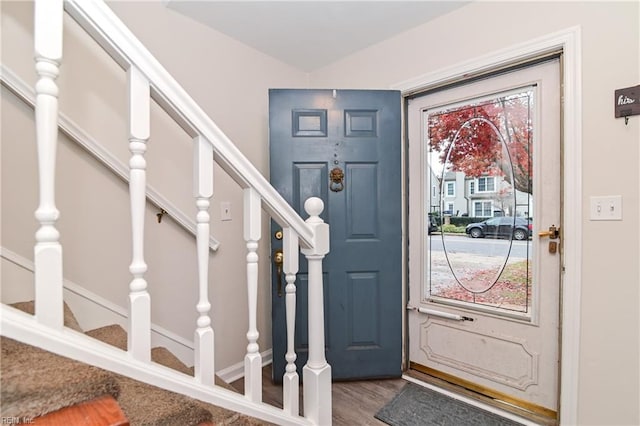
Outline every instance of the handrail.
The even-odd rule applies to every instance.
[[[125,182],[129,182],[129,170],[127,165],[118,159],[105,149],[102,144],[95,140],[64,114],[59,112],[58,128],[73,141],[79,145],[118,177]],[[173,221],[195,237],[196,233],[196,226],[195,222],[163,196],[152,185],[147,185],[146,191],[149,202],[166,211]],[[12,71],[7,68],[4,64],[0,64],[0,83],[31,108],[35,108],[35,95],[34,90]],[[219,241],[210,235],[209,240],[210,250],[217,251],[220,245]]]
[[[124,70],[134,64],[150,83],[152,98],[192,137],[201,136],[213,145],[214,159],[242,188],[253,188],[259,195],[263,202],[263,207],[280,226],[293,228],[300,238],[301,246],[307,248],[313,247],[315,243],[312,230],[297,213],[220,129],[135,36],[101,0],[64,0],[65,9]]]

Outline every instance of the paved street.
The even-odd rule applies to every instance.
[[[460,254],[464,253],[480,255],[486,255],[492,257],[506,257],[510,244],[512,249],[509,254],[509,258],[517,258],[522,259],[531,258],[533,246],[532,241],[511,241],[504,239],[480,238],[476,239],[471,238],[466,235],[444,234],[444,243],[448,254]],[[428,236],[429,248],[434,251],[443,251],[443,236],[437,232]]]

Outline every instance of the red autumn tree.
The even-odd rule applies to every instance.
[[[532,194],[531,110],[532,97],[530,93],[523,93],[512,96],[508,96],[477,104],[438,113],[429,116],[428,126],[429,130],[429,146],[432,151],[438,152],[441,163],[447,165],[449,170],[462,172],[469,177],[492,176],[501,176],[519,191]],[[496,130],[500,132],[502,138],[497,134]]]

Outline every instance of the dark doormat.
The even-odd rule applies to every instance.
[[[521,426],[521,423],[508,419],[432,390],[413,383],[407,383],[396,396],[375,415],[376,418],[392,426],[496,426]]]

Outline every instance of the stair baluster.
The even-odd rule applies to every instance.
[[[150,296],[147,290],[147,283],[144,277],[147,267],[144,258],[144,225],[146,201],[146,162],[144,155],[146,148],[146,144],[150,134],[150,86],[148,81],[136,66],[132,66],[127,70],[128,86],[129,149],[132,155],[129,162],[130,170],[130,179],[129,186],[131,209],[132,237],[132,261],[129,268],[133,278],[130,284],[128,330],[128,351],[138,360],[150,362],[150,337],[151,333],[150,306]]]
[[[262,402],[262,360],[257,341],[259,334],[257,327],[257,300],[258,278],[258,242],[261,236],[261,198],[257,191],[252,188],[246,188],[244,192],[244,236],[248,252],[246,257],[247,265],[247,276],[249,319],[249,328],[247,334],[248,343],[244,366],[245,370],[245,397],[254,402]]]
[[[307,363],[303,368],[304,415],[315,424],[322,425],[330,425],[332,409],[331,390],[331,368],[325,357],[324,306],[323,289],[322,260],[329,251],[329,226],[319,217],[325,206],[320,198],[310,198],[305,201],[304,208],[310,217],[305,221],[314,231],[314,247],[301,249],[308,261],[308,320],[309,354]]]
[[[39,77],[35,87],[36,97],[35,112],[38,158],[39,180],[39,206],[34,214],[41,225],[35,234],[36,242],[34,249],[35,277],[35,313],[38,321],[58,329],[63,328],[63,291],[62,248],[59,242],[59,231],[54,226],[60,214],[55,205],[55,186],[58,125],[58,87],[55,81],[59,73],[59,67],[62,57],[63,7],[62,0],[45,2],[37,2],[35,9],[35,52],[36,70]]]
[[[198,211],[196,219],[197,225],[197,237],[196,235],[199,290],[199,300],[196,308],[199,314],[194,338],[195,376],[198,381],[204,384],[213,385],[215,372],[214,349],[215,345],[214,332],[209,314],[211,307],[208,296],[209,247],[210,229],[210,216],[208,212],[210,204],[210,199],[213,195],[213,146],[201,136],[193,138],[194,154],[194,192]]]
[[[287,351],[285,357],[287,363],[283,380],[283,409],[289,414],[299,416],[299,378],[295,362],[297,357],[294,344],[295,332],[296,308],[296,287],[295,283],[296,277],[299,267],[299,245],[297,233],[292,228],[288,227],[283,229],[283,250],[284,258],[283,271],[285,274],[286,283],[285,292]]]

